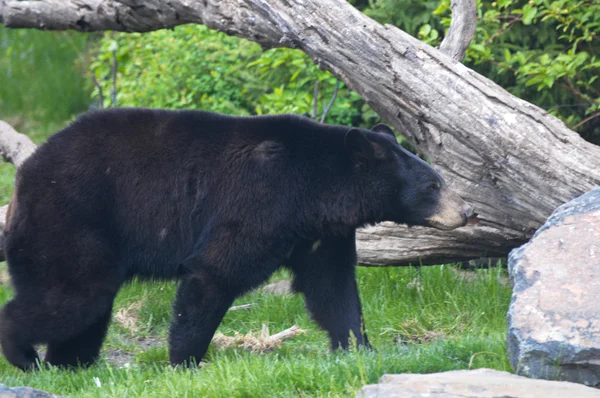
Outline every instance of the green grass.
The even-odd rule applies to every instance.
[[[383,374],[404,372],[421,373],[484,367],[510,371],[505,348],[506,314],[510,297],[504,268],[494,268],[469,272],[467,278],[448,265],[422,268],[359,268],[358,277],[368,334],[375,350],[355,350],[348,352],[330,352],[326,335],[308,318],[301,295],[278,296],[256,291],[237,300],[236,304],[255,303],[251,309],[232,311],[227,314],[218,331],[225,334],[259,332],[264,322],[273,334],[296,324],[307,331],[268,353],[252,353],[239,348],[222,349],[211,346],[205,360],[209,364],[198,370],[173,369],[168,364],[168,354],[165,344],[175,284],[165,282],[145,283],[135,282],[121,290],[116,300],[115,311],[130,309],[128,313],[137,315],[136,333],[113,321],[103,351],[103,359],[87,370],[65,371],[53,369],[24,373],[10,366],[4,359],[0,359],[0,382],[11,386],[25,385],[72,397],[96,397],[105,396],[126,397],[245,396],[351,396],[363,385],[376,382]],[[113,359],[117,351],[126,357],[131,367],[114,364]],[[0,305],[10,297],[9,287],[0,286]],[[285,272],[280,272],[274,278],[286,277]],[[94,378],[99,378],[100,387],[95,383]]]

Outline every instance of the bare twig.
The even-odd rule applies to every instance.
[[[467,47],[468,47],[475,33],[477,12],[476,4],[475,0],[451,0],[452,14],[452,18],[450,27],[440,46],[440,50],[454,59],[459,62],[463,60],[465,56]]]
[[[275,344],[286,339],[292,338],[300,334],[304,333],[306,331],[295,325],[283,331],[270,336],[265,339],[270,344]],[[267,335],[268,333],[268,329],[266,329]],[[263,324],[263,331],[265,330]]]
[[[315,85],[313,93],[313,106],[311,118],[316,121],[317,115],[318,101],[319,85],[319,81],[315,81]]]
[[[235,306],[233,306],[229,308],[229,311],[234,311],[242,309],[249,309],[255,305],[252,303],[248,303],[250,304],[246,304]]]
[[[337,79],[334,91],[331,99],[328,105],[323,112],[320,122],[323,123],[327,115],[334,103],[339,89],[340,81],[338,80]]]
[[[234,336],[227,336],[217,332],[211,341],[219,348],[223,349],[235,347],[239,347],[254,352],[267,352],[279,346],[283,341],[294,337],[305,332],[306,331],[295,325],[288,329],[273,335],[269,335],[269,330],[266,324],[263,324],[259,337],[254,336],[251,332],[245,335],[236,332]]]
[[[93,75],[92,73],[92,78],[93,82],[97,88],[99,93],[99,98],[100,104],[99,108],[103,108],[104,106],[104,99],[102,87],[99,83],[94,73]]]
[[[575,125],[573,128],[576,129],[580,126],[584,124],[597,117],[600,117],[600,111],[597,111],[591,115]]]
[[[520,21],[522,19],[522,15],[514,15],[512,19],[510,21],[506,22],[506,26],[505,27],[489,37],[486,41],[486,45],[488,45],[494,41],[497,38],[509,32],[516,22]]]

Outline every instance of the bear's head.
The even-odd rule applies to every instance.
[[[443,230],[449,230],[466,225],[469,219],[475,215],[473,208],[448,187],[442,177],[427,163],[399,145],[392,130],[387,125],[377,124],[371,131],[353,128],[345,134],[345,146],[355,165],[356,178],[362,180],[361,184],[365,189],[365,199],[371,203],[366,205],[376,221],[391,221],[403,224],[428,226]]]

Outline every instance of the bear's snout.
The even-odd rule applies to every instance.
[[[470,219],[477,216],[474,209],[455,193],[448,189],[443,189],[435,213],[427,219],[429,226],[442,230],[450,230],[467,225]]]

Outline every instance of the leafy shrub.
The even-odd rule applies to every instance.
[[[90,69],[97,75],[104,78],[104,106],[109,106],[111,102],[110,96],[106,94],[111,90],[111,69],[113,52],[116,56],[118,68],[117,87],[117,105],[122,106],[135,106],[158,107],[177,109],[207,109],[227,113],[247,114],[252,105],[247,101],[261,89],[251,82],[256,82],[255,74],[246,66],[260,55],[260,48],[253,43],[213,32],[202,26],[188,25],[171,30],[163,30],[142,34],[130,34],[114,33],[105,35],[100,42],[98,54]],[[99,95],[96,87],[94,95]]]
[[[476,35],[467,52],[465,63],[475,70],[490,78],[515,95],[544,108],[564,121],[570,127],[577,130],[584,138],[600,144],[600,81],[597,81],[600,69],[600,2],[580,0],[499,0],[492,2],[478,0],[478,21]],[[418,37],[432,45],[438,45],[443,34],[438,25],[425,24],[419,29]],[[433,14],[441,15],[442,24],[446,29],[450,23],[450,0],[443,0]]]
[[[263,52],[257,44],[213,31],[198,25],[184,25],[171,30],[164,30],[142,34],[107,33],[100,42],[91,70],[100,80],[104,96],[104,106],[111,106],[110,97],[113,55],[118,64],[117,90],[117,106],[139,106],[178,109],[201,109],[239,115],[285,113],[311,113],[313,106],[313,90],[315,81],[321,81],[318,99],[320,111],[324,108],[323,104],[329,101],[334,89],[336,80],[329,72],[319,70],[306,55],[299,51],[287,49],[274,49]],[[358,95],[350,91],[342,83],[336,101],[328,117],[328,122],[342,124],[362,124],[367,117],[376,118],[376,114],[368,109]],[[99,91],[96,87],[92,96],[99,98]]]

